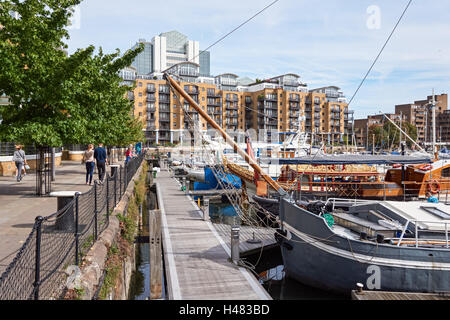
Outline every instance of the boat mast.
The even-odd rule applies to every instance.
[[[434,156],[436,156],[436,121],[435,114],[436,116],[435,107],[435,97],[434,90],[433,88],[432,95],[432,106],[431,104],[432,112],[432,135],[433,133],[432,140],[432,151]]]
[[[259,165],[244,151],[235,143],[233,138],[232,138],[201,108],[183,89],[183,88],[166,73],[164,73],[164,76],[169,83],[197,112],[214,128],[219,131],[219,132],[225,140],[239,155],[243,157],[246,162],[276,191],[282,196],[286,196],[287,194],[285,190],[275,181],[263,171]]]

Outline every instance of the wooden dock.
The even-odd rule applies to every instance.
[[[414,300],[450,300],[450,293],[420,293],[398,292],[394,292],[372,291],[364,291],[360,293],[355,290],[353,290],[351,295],[353,300]]]
[[[170,177],[169,172],[163,169],[159,172],[155,182],[157,187],[158,206],[161,213],[163,249],[168,298],[173,300],[271,300],[270,296],[252,274],[249,270],[235,265],[229,260],[231,256],[228,233],[231,226],[216,229],[212,222],[203,220],[203,214],[192,199],[181,190],[180,185],[175,179]],[[247,245],[243,238],[242,248],[252,250],[256,248]]]

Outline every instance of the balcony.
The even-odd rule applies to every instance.
[[[160,94],[159,98],[159,102],[161,103],[165,103],[170,104],[170,98],[167,96],[163,95],[161,96]]]
[[[188,89],[190,90],[185,90],[188,94],[197,95],[199,94],[199,92],[198,88],[193,87],[193,88]]]
[[[157,87],[153,86],[148,85],[147,88],[147,92],[150,93],[154,93],[156,92],[156,88]]]
[[[267,109],[274,110],[278,110],[278,106],[276,105],[266,104],[268,105],[264,105],[264,108]]]
[[[289,101],[294,102],[300,102],[300,98],[298,97],[291,97],[290,96]]]
[[[156,107],[154,106],[152,107],[147,107],[147,111],[148,113],[152,112],[156,112]]]
[[[238,106],[228,105],[230,106],[226,106],[226,110],[238,110]]]
[[[217,93],[208,91],[207,93],[207,97],[210,98],[219,98],[222,97],[218,94]]]
[[[224,100],[231,102],[238,102],[239,101],[238,97],[233,97],[235,98],[229,97],[228,97]]]
[[[147,95],[146,100],[148,102],[155,102],[156,100],[155,96],[153,95]]]
[[[297,111],[301,110],[300,109],[300,106],[296,105],[298,106],[290,106],[290,110]]]

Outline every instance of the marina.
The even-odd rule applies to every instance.
[[[450,114],[447,85],[450,73],[445,60],[449,5],[416,1],[368,3],[357,1],[302,2],[277,0],[237,2],[174,1],[168,4],[140,1],[70,0],[2,0],[0,7],[0,84],[0,300],[141,300],[152,315],[160,305],[166,318],[239,317],[277,318],[290,311],[277,301],[316,300],[319,306],[311,314],[346,312],[346,317],[358,314],[353,305],[365,306],[363,301],[450,301]],[[351,308],[327,306],[331,300],[352,302]],[[301,303],[293,303],[295,316],[307,314]]]

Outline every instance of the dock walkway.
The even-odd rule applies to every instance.
[[[161,212],[162,224],[163,249],[166,273],[167,287],[169,299],[184,300],[271,300],[270,296],[252,274],[249,270],[235,265],[229,261],[231,255],[230,248],[210,221],[204,221],[202,213],[190,197],[181,191],[180,184],[163,168],[155,180],[157,188],[158,205]]]

